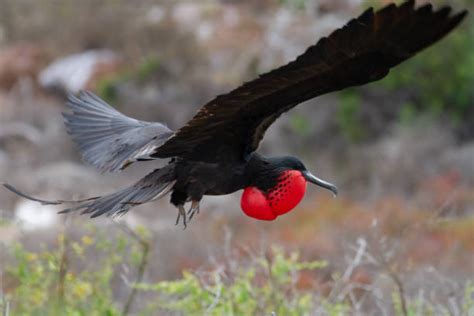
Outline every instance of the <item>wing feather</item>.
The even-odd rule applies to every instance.
[[[72,112],[63,114],[66,126],[69,133],[78,146],[85,160],[103,171],[116,171],[124,168],[137,159],[147,158],[155,149],[163,144],[173,133],[169,128],[159,122],[144,122],[126,116],[119,112],[91,92],[81,92],[78,97],[70,95],[67,104]]]
[[[226,94],[218,96],[203,106],[195,116],[173,136],[154,152],[153,157],[181,156],[190,159],[212,162],[223,159],[242,160],[250,153],[256,149],[267,128],[282,114],[302,102],[326,93],[378,80],[386,76],[392,68],[442,38],[460,23],[468,12],[464,11],[450,16],[451,9],[446,6],[434,12],[430,4],[415,9],[413,1],[408,1],[398,6],[391,4],[375,13],[371,8],[328,36],[319,40],[316,45],[310,47],[300,56],[288,64],[263,75]]]

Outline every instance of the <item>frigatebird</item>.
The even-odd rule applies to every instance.
[[[414,1],[407,1],[399,5],[391,4],[375,12],[371,8],[328,36],[321,39],[293,61],[244,84],[231,92],[218,96],[203,106],[185,126],[174,132],[161,123],[140,121],[123,115],[91,92],[82,92],[77,96],[70,95],[67,104],[71,111],[63,114],[66,127],[86,161],[103,171],[118,171],[137,161],[153,159],[171,159],[167,165],[152,172],[131,186],[111,194],[78,201],[45,201],[28,196],[7,184],[8,189],[29,199],[48,204],[75,203],[61,213],[79,210],[94,217],[102,215],[122,215],[133,207],[161,197],[171,191],[171,203],[179,209],[176,225],[182,216],[184,225],[199,209],[199,203],[204,195],[226,195],[242,189],[241,207],[248,216],[262,220],[271,220],[293,209],[302,200],[308,181],[338,194],[336,186],[311,174],[300,160],[294,157],[264,157],[255,151],[270,125],[284,113],[302,102],[330,92],[383,79],[392,68],[444,37],[466,17],[467,11],[451,14],[451,8],[446,6],[434,11],[430,3],[415,9]],[[184,207],[186,202],[192,202],[187,214]]]

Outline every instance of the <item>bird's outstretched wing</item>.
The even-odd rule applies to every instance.
[[[73,112],[63,114],[68,132],[78,146],[85,161],[86,161],[103,171],[116,171],[124,168],[137,159],[146,159],[155,149],[163,144],[173,133],[169,128],[159,122],[144,122],[126,116],[119,112],[95,95],[89,92],[82,92],[76,97],[70,94],[67,105]]]
[[[162,146],[156,149],[154,157],[162,157],[179,156],[194,160],[214,162],[222,159],[241,160],[256,149],[268,127],[283,113],[302,102],[326,93],[378,80],[386,76],[391,68],[414,55],[442,38],[460,23],[467,14],[466,10],[450,16],[451,10],[448,6],[435,11],[430,4],[415,9],[413,1],[408,1],[398,6],[392,4],[374,13],[371,8],[328,36],[319,40],[316,45],[310,47],[294,61],[259,77],[226,94],[218,96],[203,106],[193,118]]]

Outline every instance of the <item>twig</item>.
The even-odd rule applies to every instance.
[[[216,276],[216,280],[214,281],[218,284],[217,293],[214,294],[214,299],[212,303],[208,307],[205,312],[205,315],[209,315],[212,311],[217,305],[220,299],[222,292],[222,288],[223,286],[221,281],[220,274],[223,272],[221,271],[217,271]]]
[[[329,301],[337,302],[343,300],[346,295],[346,290],[345,292],[343,286],[347,284],[350,280],[351,275],[352,275],[355,268],[359,266],[366,252],[367,246],[367,241],[363,238],[358,238],[357,241],[358,246],[357,251],[354,258],[346,269],[344,273],[334,286],[329,296]]]
[[[265,258],[267,271],[270,285],[271,289],[271,299],[274,306],[277,307],[278,305],[278,300],[276,295],[277,289],[276,281],[274,277],[272,269],[273,265],[273,258],[268,253],[263,257]]]
[[[4,298],[3,299],[3,316],[9,316],[10,312],[10,306],[9,301]]]
[[[134,231],[127,225],[121,222],[114,220],[112,221],[117,224],[120,229],[125,233],[134,239],[142,248],[142,255],[140,263],[138,267],[137,276],[135,280],[134,285],[142,282],[145,270],[148,263],[148,258],[149,254],[150,246],[149,242],[143,238]],[[133,285],[130,293],[123,308],[122,313],[125,316],[129,314],[133,303],[137,294],[138,289],[135,287]]]
[[[7,315],[6,310],[7,307],[3,289],[4,289],[3,278],[3,269],[0,269],[0,305],[2,313],[3,316]],[[0,243],[0,267],[4,267],[4,256],[3,258],[4,245],[3,241],[1,242]],[[0,220],[4,219],[3,218],[3,213],[4,212],[0,211]]]
[[[62,230],[62,235],[63,237],[61,241],[60,248],[60,258],[58,276],[57,298],[58,308],[59,308],[63,305],[65,293],[65,277],[67,273],[69,260],[68,253],[68,243],[69,239],[67,233],[67,227],[68,217],[66,217]]]
[[[1,302],[0,300],[1,311],[3,316],[8,316],[9,314],[9,303],[4,294],[4,272],[3,268],[1,269],[0,270],[0,296]],[[5,243],[4,241],[0,241],[0,267],[4,267],[5,265],[4,251],[5,249]],[[0,210],[0,220],[3,220],[3,215],[4,215],[3,211]]]
[[[357,250],[356,254],[353,260],[346,270],[345,271],[342,277],[342,279],[348,281],[350,278],[354,270],[361,262],[362,258],[363,258],[366,251],[367,245],[367,241],[363,238],[357,238],[357,243],[359,246]]]
[[[385,269],[387,274],[392,280],[395,284],[396,285],[400,300],[403,315],[408,316],[408,312],[406,300],[404,287],[402,282],[394,270],[390,266],[383,256],[378,255],[380,256],[376,256],[376,258],[380,265]]]
[[[427,221],[420,223],[411,223],[410,225],[406,225],[399,233],[400,236],[404,235],[413,234],[418,235],[422,227],[429,227],[430,225],[437,224],[437,221],[441,219],[446,212],[447,208],[453,201],[455,196],[459,193],[460,189],[456,189],[450,195],[436,211],[429,217]],[[376,263],[383,267],[386,272],[388,276],[395,284],[399,295],[402,312],[403,316],[408,316],[408,311],[404,285],[399,276],[396,272],[389,264],[382,254],[379,254],[371,258],[376,262]],[[455,311],[456,309],[456,305],[452,300],[448,301]]]
[[[408,312],[406,304],[405,293],[403,284],[398,276],[394,271],[390,270],[389,273],[390,276],[396,285],[397,287],[401,303],[402,312],[404,316],[408,316]]]

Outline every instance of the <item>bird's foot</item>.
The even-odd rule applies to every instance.
[[[186,212],[184,206],[185,205],[179,205],[178,208],[178,215],[176,221],[175,226],[179,224],[181,216],[182,218],[183,216],[183,222],[184,228],[182,229],[186,229],[187,225],[187,217]]]
[[[187,214],[189,217],[189,221],[193,218],[194,214],[199,214],[199,209],[200,211],[199,205],[199,201],[194,200],[191,202],[191,206],[190,209],[189,209]]]

